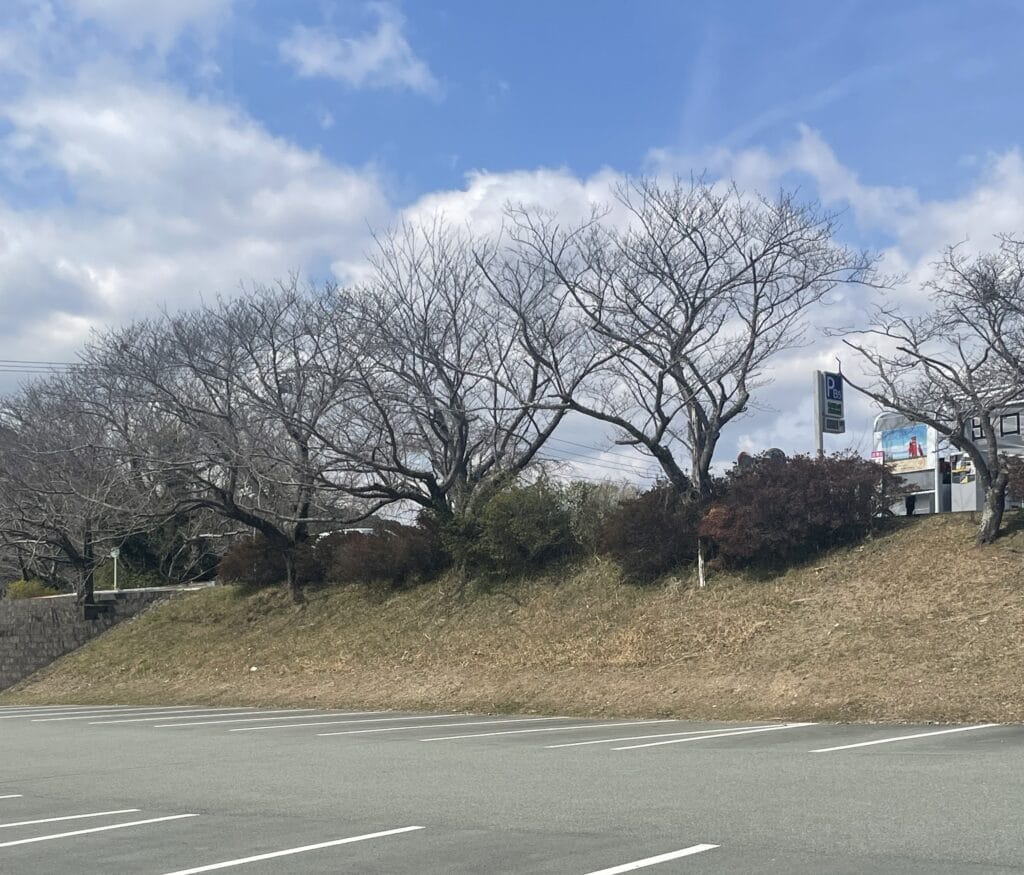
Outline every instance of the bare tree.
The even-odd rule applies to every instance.
[[[543,362],[528,353],[516,313],[497,295],[486,274],[500,262],[496,245],[438,221],[425,225],[406,225],[379,239],[371,277],[348,301],[358,315],[354,321],[341,314],[333,322],[333,343],[324,347],[327,369],[341,361],[360,388],[318,425],[317,434],[336,454],[343,487],[354,495],[378,502],[408,502],[444,517],[467,510],[484,490],[528,468],[563,416],[566,407],[552,392],[552,379]],[[355,348],[349,356],[334,354],[333,347]]]
[[[20,394],[3,401],[0,434],[0,528],[8,545],[17,548],[23,571],[48,565],[54,575],[69,571],[80,603],[94,603],[94,572],[106,559],[109,551],[131,535],[144,530],[158,515],[159,501],[146,484],[134,475],[118,434],[109,429],[104,421],[90,414],[81,400],[95,388],[85,371],[77,371],[27,385]]]
[[[931,309],[925,315],[910,315],[894,305],[875,308],[869,329],[843,341],[862,356],[867,376],[866,385],[850,384],[883,406],[898,411],[910,419],[928,425],[971,460],[985,499],[976,541],[987,544],[998,536],[1005,504],[1008,474],[998,448],[997,422],[1000,409],[1024,396],[1024,368],[1020,357],[1024,331],[1024,245],[1002,237],[998,250],[972,259],[956,246],[948,248],[927,285]],[[972,436],[975,423],[982,433],[978,441]]]
[[[656,459],[674,487],[703,501],[712,495],[711,463],[724,427],[747,410],[754,391],[770,380],[769,364],[778,353],[803,342],[807,309],[841,283],[869,281],[874,260],[835,243],[835,218],[784,193],[774,200],[747,196],[734,187],[717,187],[699,180],[668,185],[643,178],[626,183],[617,191],[617,205],[625,214],[624,228],[612,224],[606,211],[567,231],[553,217],[521,207],[511,210],[512,233],[538,265],[544,265],[570,295],[575,317],[585,328],[595,372],[587,381],[561,380],[558,385],[566,406],[615,427],[619,443],[636,446]]]
[[[324,530],[365,516],[373,510],[341,496],[337,489],[325,489],[333,459],[315,436],[324,415],[335,406],[347,378],[345,366],[322,368],[322,318],[335,310],[332,290],[302,292],[292,282],[275,289],[257,289],[240,298],[138,324],[98,337],[85,351],[87,365],[115,392],[118,386],[147,427],[141,428],[132,443],[133,464],[167,491],[178,514],[205,510],[261,533],[284,558],[289,589],[297,602],[303,598],[295,570],[295,553],[315,529]]]

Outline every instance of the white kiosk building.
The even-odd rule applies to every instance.
[[[894,512],[919,514],[978,511],[983,507],[983,492],[978,483],[970,457],[948,446],[941,447],[938,433],[929,426],[914,422],[900,413],[881,413],[875,419],[872,459],[887,466],[894,473],[903,477],[911,487],[907,501],[893,508]],[[1024,455],[1024,437],[1021,427],[1024,409],[1023,404],[1005,407],[996,416],[995,426],[1000,451],[1013,455]],[[982,436],[980,420],[972,423],[971,440],[979,440]]]

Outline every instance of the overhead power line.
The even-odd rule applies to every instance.
[[[640,479],[651,480],[656,479],[653,474],[635,469],[625,468],[606,465],[596,462],[538,455],[537,458],[543,461],[581,466],[593,467],[613,472],[624,478],[632,477]]]
[[[556,442],[613,456],[619,456],[625,458],[636,459],[648,458],[638,451],[632,452],[625,449],[614,449],[601,447],[552,436],[550,440]]]
[[[577,462],[581,464],[592,465],[613,470],[621,470],[634,471],[640,473],[646,473],[650,471],[652,466],[640,460],[617,460],[596,458],[578,453],[568,452],[557,447],[546,447],[544,452],[561,454],[554,458],[559,461]]]
[[[82,365],[69,362],[34,360],[0,359],[0,373],[34,375],[54,375],[64,373]]]

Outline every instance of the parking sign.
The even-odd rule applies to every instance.
[[[845,432],[844,409],[844,390],[842,373],[823,372],[822,377],[822,394],[823,408],[820,412],[822,423],[822,431],[826,433],[840,434]]]

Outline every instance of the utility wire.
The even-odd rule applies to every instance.
[[[595,459],[588,457],[576,455],[547,456],[548,461],[567,462],[571,464],[588,465],[609,470],[633,473],[644,476],[650,473],[652,466],[640,466],[624,462],[620,464],[615,461]],[[556,448],[548,448],[546,452],[562,452]]]
[[[655,475],[634,469],[623,468],[599,464],[601,463],[538,455],[537,458],[543,461],[581,466],[592,466],[619,474],[622,477],[635,477],[640,479],[651,480],[656,479]]]
[[[626,451],[600,447],[552,436],[550,440],[563,444],[613,455],[635,458],[640,453],[630,453]]]

